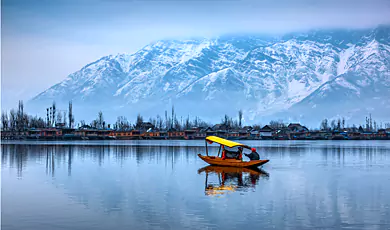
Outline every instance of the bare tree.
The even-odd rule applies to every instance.
[[[23,129],[25,129],[29,127],[30,123],[29,117],[28,114],[24,113],[22,117],[23,123],[22,121],[23,125]]]
[[[25,129],[24,111],[24,109],[23,101],[19,99],[18,109],[16,116],[16,128],[19,132]]]
[[[46,108],[47,113],[46,114],[46,127],[49,127],[50,125],[49,109],[50,108]]]
[[[234,125],[233,118],[230,118],[228,124],[228,129],[232,129],[230,128],[234,127]]]
[[[226,126],[230,125],[229,124],[230,119],[228,115],[226,113],[224,117],[222,120],[222,124]]]
[[[122,116],[119,116],[117,119],[116,123],[114,125],[115,129],[118,130],[122,130],[126,131],[131,129],[131,125],[128,121],[126,117]]]
[[[136,124],[136,128],[139,129],[141,128],[143,122],[143,118],[139,113],[137,116]]]
[[[69,115],[68,120],[69,124],[69,128],[73,128],[74,121],[73,110],[72,102],[70,100],[69,105],[68,117]]]
[[[199,125],[199,119],[196,115],[193,122],[193,126],[196,127],[200,126]]]
[[[37,121],[36,127],[39,128],[44,128],[46,126],[45,122],[43,118],[39,117]]]
[[[212,125],[204,121],[197,117],[198,128],[199,127],[211,127]]]
[[[51,119],[52,123],[51,126],[55,126],[56,111],[56,105],[55,101],[53,101],[52,110],[52,121]]]
[[[240,128],[239,121],[235,120],[233,121],[233,125],[232,125],[235,130],[239,128]]]
[[[150,118],[149,121],[153,126],[153,127],[157,127],[157,120],[154,118]]]
[[[102,111],[99,111],[97,121],[96,128],[102,129],[103,128],[104,128],[105,121],[104,120]]]
[[[174,126],[175,114],[174,110],[174,106],[172,104],[172,112],[170,124],[171,128],[175,127]]]
[[[33,117],[34,116],[28,116],[28,126],[31,128],[42,128],[46,127],[46,122],[45,124],[44,118],[43,120],[40,116],[39,119],[37,116]]]
[[[166,110],[165,111],[165,129],[168,130],[169,129],[169,125],[168,114]]]
[[[174,128],[177,130],[182,130],[182,129],[181,125],[179,121],[176,117],[175,115],[174,122]]]
[[[40,117],[38,118],[37,116],[33,117],[34,116],[29,116],[29,127],[34,128],[44,128],[45,126],[45,121],[41,118]]]
[[[93,120],[90,125],[90,126],[94,128],[98,128],[99,124],[98,120]]]
[[[66,111],[64,111],[63,114],[63,122],[65,128],[67,126],[66,115]]]
[[[331,122],[331,128],[333,131],[336,130],[337,126],[336,127],[336,122],[337,121],[333,120]]]
[[[17,121],[15,120],[17,120],[16,111],[13,109],[10,110],[9,122],[10,130],[12,131],[16,131],[16,125]]]
[[[328,120],[326,119],[324,119],[321,123],[320,129],[322,130],[326,130],[324,131],[329,130]]]
[[[34,117],[30,115],[28,117],[28,125],[29,123],[28,127],[31,128],[36,128],[36,120],[39,118],[35,117]]]
[[[49,112],[48,115],[49,113],[48,119],[48,123],[47,127],[51,127],[52,125],[52,107],[50,107],[48,108]]]
[[[4,131],[8,130],[9,126],[9,122],[7,112],[2,112],[1,117],[2,130]]]
[[[238,115],[238,125],[241,129],[242,126],[242,123],[243,113],[241,109],[240,108]]]
[[[369,115],[369,129],[371,132],[373,128],[372,121],[371,112]]]
[[[190,119],[188,114],[188,117],[186,118],[185,125],[185,129],[190,129],[191,125]]]
[[[341,122],[340,118],[338,118],[337,123],[337,130],[340,131],[341,127]]]
[[[63,122],[62,121],[62,115],[59,111],[59,113],[57,113],[57,117],[56,124]]]
[[[157,121],[156,127],[160,130],[164,129],[163,128],[163,122],[162,118],[158,115],[157,114],[157,119],[156,123]]]

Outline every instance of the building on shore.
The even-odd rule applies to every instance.
[[[278,128],[273,128],[269,125],[266,125],[261,128],[255,128],[248,126],[241,128],[233,128],[222,124],[218,124],[211,127],[194,127],[183,130],[177,130],[173,128],[166,130],[158,130],[150,122],[145,122],[139,125],[139,129],[119,130],[110,129],[109,127],[103,129],[99,129],[86,125],[76,129],[68,128],[59,124],[57,127],[43,128],[33,128],[22,131],[1,130],[1,139],[22,139],[45,140],[109,140],[113,139],[120,140],[127,140],[154,139],[158,140],[171,139],[192,140],[203,139],[207,136],[214,135],[233,140],[390,140],[390,128],[384,129],[380,129],[376,132],[372,131],[367,131],[362,128],[348,128],[340,130],[315,130],[311,131],[304,126],[298,123],[294,123]]]

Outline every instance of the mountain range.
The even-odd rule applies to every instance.
[[[292,122],[302,122],[317,127],[322,119],[327,118],[345,117],[348,123],[363,124],[365,117],[371,112],[377,120],[390,120],[390,26],[380,26],[372,29],[348,30],[315,30],[303,33],[293,33],[280,36],[246,35],[227,35],[211,39],[167,40],[156,41],[131,54],[126,53],[106,56],[69,75],[62,81],[46,90],[30,100],[27,105],[36,109],[43,106],[47,106],[55,100],[57,104],[64,105],[72,99],[76,114],[85,119],[94,118],[100,109],[111,121],[121,114],[132,117],[139,113],[149,116],[161,115],[173,105],[177,113],[185,118],[189,114],[210,121],[219,121],[224,114],[236,117],[238,110],[243,109],[245,121],[249,123],[265,123],[272,119],[281,119]]]

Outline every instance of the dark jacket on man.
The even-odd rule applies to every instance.
[[[259,160],[260,158],[258,153],[256,152],[252,152],[249,154],[244,154],[251,160]]]

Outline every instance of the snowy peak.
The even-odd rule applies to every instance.
[[[320,30],[297,34],[289,34],[282,37],[248,36],[223,36],[214,39],[178,40],[156,41],[131,54],[109,55],[87,65],[80,70],[70,75],[62,81],[34,98],[31,103],[74,100],[74,102],[87,107],[92,103],[108,107],[132,108],[132,110],[142,110],[147,103],[148,108],[163,107],[169,103],[182,104],[185,111],[187,105],[206,113],[201,103],[208,103],[209,107],[222,103],[231,104],[231,110],[243,109],[252,113],[250,117],[261,117],[266,114],[272,115],[282,111],[286,114],[299,113],[310,107],[314,116],[324,106],[330,103],[338,103],[337,97],[343,98],[347,97],[352,103],[356,100],[364,98],[369,102],[373,97],[388,100],[390,94],[386,94],[390,84],[389,68],[390,64],[390,27],[383,26],[370,30]],[[298,112],[293,111],[299,108]]]
[[[245,84],[242,80],[238,73],[230,68],[226,68],[212,73],[205,76],[199,79],[192,83],[187,87],[175,96],[178,98],[188,95],[188,94],[201,92],[205,94],[203,99],[207,101],[207,100],[211,100],[220,97],[216,97],[216,94],[225,94],[225,96],[239,92],[243,92],[246,88]]]

